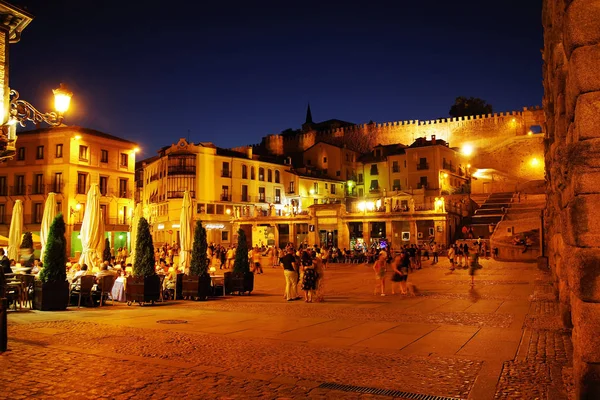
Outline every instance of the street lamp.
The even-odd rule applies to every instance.
[[[55,111],[43,113],[39,111],[30,103],[19,98],[19,94],[16,90],[11,89],[10,94],[11,98],[10,105],[10,117],[9,124],[15,124],[17,121],[22,127],[26,126],[27,120],[38,124],[44,122],[52,126],[59,126],[62,122],[64,118],[63,114],[68,110],[73,93],[67,89],[65,85],[61,83],[59,88],[53,90],[55,101]]]

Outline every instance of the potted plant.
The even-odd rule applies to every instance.
[[[234,262],[233,271],[225,273],[225,283],[226,291],[230,293],[235,291],[239,294],[246,293],[250,294],[253,290],[254,282],[254,274],[250,271],[250,267],[248,255],[248,247],[245,233],[241,228],[238,232],[238,243]]]
[[[194,234],[194,239],[190,264],[189,273],[183,279],[183,287],[182,292],[184,298],[197,298],[203,300],[207,299],[211,292],[211,279],[208,270],[209,260],[207,256],[207,250],[208,246],[206,236],[206,231],[201,221],[197,221]]]
[[[22,242],[20,245],[20,261],[23,267],[32,268],[34,264],[34,247],[32,233],[30,232],[26,232],[23,236]]]
[[[138,302],[141,306],[146,302],[151,302],[152,304],[160,298],[160,277],[155,273],[154,258],[154,250],[152,238],[148,222],[145,218],[141,217],[138,223],[138,231],[137,235],[135,259],[133,264],[132,277],[127,278],[126,291],[127,304],[130,305],[134,302]]]
[[[108,238],[105,238],[105,248],[103,252],[103,261],[108,261],[110,262],[112,258],[111,253],[111,247],[110,242]]]
[[[45,311],[50,310],[65,310],[69,302],[69,284],[66,278],[66,265],[67,261],[65,232],[66,228],[62,214],[58,214],[54,220],[49,230],[47,242],[45,249],[43,267],[39,274],[39,280],[36,280],[34,286],[34,309]]]

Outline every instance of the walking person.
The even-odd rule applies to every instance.
[[[296,287],[297,289],[298,276],[297,269],[296,260],[293,254],[293,249],[289,249],[286,255],[280,258],[280,263],[283,268],[284,272],[285,284],[285,298],[288,302],[298,298]]]
[[[324,282],[325,276],[326,262],[326,258],[321,258],[317,256],[313,259],[314,263],[313,263],[316,275],[316,281],[315,302],[323,302],[324,300],[325,280]]]
[[[455,255],[455,245],[451,245],[448,250],[448,258],[450,262],[450,270],[453,271],[455,270],[455,263],[454,259]]]
[[[381,292],[380,295],[385,297],[385,285],[386,263],[386,259],[385,261],[386,256],[385,254],[381,254],[376,260],[373,265],[373,269],[375,274],[376,283],[374,293],[376,295],[379,288]]]
[[[304,251],[302,255],[302,264],[303,272],[302,285],[302,289],[305,294],[305,302],[312,302],[315,289],[316,291],[316,282],[317,278],[313,263],[313,259],[312,258],[307,251]]]
[[[470,286],[473,287],[474,285],[474,279],[476,271],[476,269],[480,268],[480,266],[478,262],[479,260],[479,256],[478,252],[474,250],[470,258],[469,269],[469,274],[471,277],[471,282]]]
[[[252,260],[254,265],[255,273],[258,274],[262,274],[263,270],[260,262],[261,258],[261,252],[260,252],[258,247],[256,246],[252,251]]]
[[[391,265],[394,273],[392,277],[392,295],[396,294],[395,293],[395,283],[399,283],[400,289],[400,293],[404,295],[408,294],[407,287],[407,280],[409,269],[410,261],[407,253],[404,252],[400,254],[395,256],[393,261]]]
[[[437,264],[439,262],[438,255],[438,245],[435,243],[437,242],[433,242],[432,246],[433,260],[432,265],[435,264]]]
[[[458,268],[462,268],[463,256],[463,252],[462,245],[460,244],[457,245],[455,242],[454,246],[455,250],[455,259],[456,263],[455,264]]]
[[[470,260],[469,245],[465,242],[463,245],[464,266],[465,269],[468,268]]]

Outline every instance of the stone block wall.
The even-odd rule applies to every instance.
[[[600,399],[600,0],[544,0],[543,12],[544,38],[544,108],[546,116],[546,134],[545,155],[548,199],[545,214],[545,227],[548,259],[554,275],[563,323],[573,327],[572,337],[574,348],[573,364],[577,397],[583,399]]]

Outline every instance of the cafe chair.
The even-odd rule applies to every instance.
[[[100,306],[102,306],[104,298],[111,300],[111,305],[114,305],[114,300],[112,296],[112,289],[114,285],[116,277],[113,275],[107,275],[102,277],[98,285],[98,290],[100,293]]]
[[[33,300],[34,292],[35,276],[31,275],[27,275],[23,274],[24,275],[18,275],[18,277],[21,282],[21,295],[22,301],[25,305],[29,304],[29,309],[33,308],[32,304]]]
[[[15,312],[17,309],[17,302],[20,310],[22,307],[22,289],[21,285],[10,284],[5,287],[5,296],[8,300],[8,301],[13,303]]]
[[[92,275],[85,275],[81,276],[79,284],[73,287],[70,292],[70,299],[74,295],[79,297],[78,302],[78,308],[80,308],[82,296],[83,297],[87,298],[93,307],[92,289],[94,285],[96,277]]]

